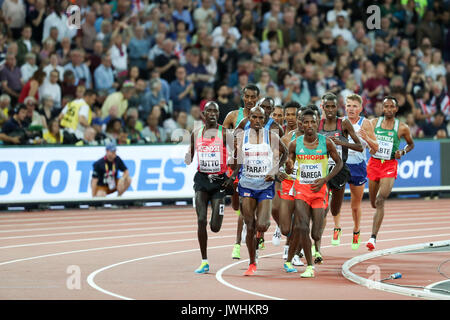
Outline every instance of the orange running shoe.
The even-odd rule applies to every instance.
[[[254,275],[254,274],[256,271],[256,264],[250,264],[248,269],[244,274],[244,276],[249,276]]]

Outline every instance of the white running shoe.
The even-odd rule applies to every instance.
[[[294,255],[293,259],[292,259],[291,263],[296,266],[304,266],[304,263],[301,261],[299,256],[298,255]]]
[[[286,245],[284,246],[283,259],[286,260],[287,260],[289,247],[290,246]]]
[[[244,222],[241,234],[241,242],[244,242],[244,244],[246,240],[247,230],[246,225]]]
[[[272,240],[272,244],[275,246],[279,246],[281,241],[281,233],[279,227],[277,226],[273,235]]]

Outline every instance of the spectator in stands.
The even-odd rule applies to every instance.
[[[14,40],[19,39],[22,29],[25,24],[26,12],[25,3],[21,0],[4,0],[1,8],[2,10],[3,16],[10,31]]]
[[[143,79],[138,79],[136,82],[135,86],[135,90],[133,95],[129,100],[128,105],[129,103],[129,108],[134,108],[137,110],[142,111],[143,109],[143,104],[144,106],[146,102],[145,100],[145,96],[147,92],[147,84],[145,80]]]
[[[49,144],[63,144],[64,138],[64,134],[63,130],[59,125],[58,119],[53,119],[48,122],[48,129],[44,129],[43,132],[43,137],[44,143]]]
[[[19,96],[18,102],[23,103],[27,97],[32,97],[37,101],[39,101],[39,89],[40,87],[44,82],[46,76],[45,72],[41,69],[39,69],[34,72],[32,76],[29,80],[23,87]]]
[[[365,106],[365,111],[370,114],[373,114],[373,109],[376,102],[380,102],[384,97],[390,93],[389,85],[389,81],[386,77],[386,64],[383,62],[379,62],[376,66],[375,74],[373,78],[368,79],[364,84],[364,88],[368,91],[368,95],[370,99],[370,104]]]
[[[445,120],[445,116],[443,112],[441,111],[437,111],[434,115],[432,122],[428,123],[427,123],[423,126],[424,136],[427,138],[432,138],[436,139],[447,138],[448,136],[447,127],[444,121]]]
[[[199,97],[203,89],[207,84],[210,81],[211,77],[208,73],[205,67],[200,59],[200,51],[196,48],[191,48],[186,54],[186,58],[187,62],[184,66],[186,73],[186,79],[194,84],[195,97]]]
[[[34,7],[29,7],[29,11],[26,17],[27,24],[31,26],[33,30],[32,33],[32,40],[37,43],[42,41],[43,30],[44,26],[44,21],[47,15],[46,12],[46,0],[36,0]]]
[[[84,132],[84,135],[82,140],[77,141],[75,145],[77,146],[81,146],[92,145],[90,146],[98,145],[98,143],[95,138],[96,136],[96,130],[92,127],[87,127]]]
[[[42,102],[39,107],[38,112],[43,116],[45,121],[43,122],[45,123],[44,127],[49,128],[49,124],[53,119],[57,118],[61,110],[62,109],[60,109],[56,107],[52,96],[48,95],[43,95],[41,100]]]
[[[101,11],[101,15],[96,19],[95,23],[96,33],[100,33],[101,31],[101,26],[103,22],[103,21],[107,21],[112,22],[112,8],[111,4],[107,3],[103,3],[102,6]]]
[[[87,89],[92,89],[92,80],[90,71],[88,67],[84,61],[85,55],[84,51],[77,49],[72,50],[70,56],[72,61],[64,66],[64,70],[71,70],[75,77],[75,84],[76,86],[80,85],[84,85]]]
[[[28,81],[38,69],[38,67],[36,64],[36,56],[35,54],[30,52],[26,54],[25,59],[26,63],[22,64],[20,68],[21,72],[21,78],[22,84],[26,84]]]
[[[35,43],[32,39],[32,30],[31,26],[28,26],[28,25],[23,28],[21,33],[21,37],[17,42],[18,47],[17,62],[18,65],[22,65],[25,61],[25,57],[27,53],[30,53],[32,49],[32,45]]]
[[[123,36],[119,33],[113,37],[113,44],[110,50],[111,60],[112,58],[112,64],[116,72],[118,77],[126,76],[127,72],[128,56],[127,50],[127,46],[123,40]]]
[[[135,36],[131,38],[131,39],[128,45],[129,54],[130,62],[130,66],[138,66],[140,73],[148,78],[146,70],[147,64],[147,59],[150,48],[149,41],[145,37],[145,29],[143,25],[138,25],[135,29]]]
[[[199,106],[197,105],[192,105],[190,112],[190,113],[187,117],[187,129],[189,132],[193,132],[195,130],[199,129],[203,124],[202,112],[201,111]]]
[[[413,138],[422,138],[424,137],[424,133],[422,129],[415,121],[415,118],[413,113],[408,113],[406,116],[406,123],[408,126],[410,130],[411,134]]]
[[[63,6],[63,4],[67,4],[67,1],[62,2],[58,1],[55,1],[52,8],[53,9],[52,13],[45,18],[44,23],[42,38],[42,43],[48,38],[50,34],[50,29],[55,26],[58,30],[58,36],[57,41],[61,42],[63,38],[67,37],[70,39],[74,38],[77,32],[77,28],[69,28],[67,21],[67,17],[65,13],[67,6]]]
[[[61,125],[68,134],[68,143],[74,144],[77,140],[83,139],[85,129],[90,126],[92,119],[92,114],[91,107],[95,102],[96,98],[96,94],[93,89],[86,90],[82,99],[76,99],[70,102],[65,106],[61,112],[58,118]]]
[[[4,143],[8,145],[15,144],[25,144],[27,141],[27,124],[25,121],[27,114],[27,108],[24,104],[20,104],[19,106],[15,108],[12,116],[3,124],[1,133],[0,134],[0,138]]]
[[[96,68],[94,73],[95,87],[98,90],[107,90],[110,95],[118,88],[118,84],[115,80],[115,76],[114,72],[112,68],[112,60],[110,54],[104,54],[102,57],[102,63]]]
[[[75,76],[72,70],[67,70],[65,71],[64,72],[63,81],[61,85],[62,97],[69,96],[71,96],[75,97],[76,91],[75,80]],[[63,107],[64,103],[62,103]]]
[[[11,101],[10,97],[6,94],[2,94],[1,96],[0,94],[0,128],[9,118],[9,113],[11,109]]]
[[[135,88],[133,83],[129,82],[125,82],[122,86],[121,90],[117,92],[112,93],[107,97],[102,106],[102,117],[106,117],[109,113],[109,109],[115,104],[118,108],[118,117],[122,117],[126,111],[128,107],[128,101],[134,93]]]
[[[88,53],[92,53],[94,48],[94,44],[96,39],[96,30],[95,26],[96,16],[95,12],[89,11],[90,12],[86,12],[84,22],[81,27],[82,40],[81,41],[82,46]]]
[[[193,18],[195,23],[195,27],[198,28],[201,23],[205,23],[207,28],[207,32],[211,33],[213,29],[213,25],[217,22],[216,16],[216,12],[212,7],[212,0],[203,0],[200,6],[193,11]]]
[[[10,96],[13,104],[18,100],[20,93],[22,89],[21,77],[21,73],[20,69],[16,64],[16,58],[14,53],[8,53],[6,57],[5,63],[0,71],[0,79],[1,83],[2,91]]]
[[[425,70],[425,74],[427,77],[431,77],[433,81],[437,80],[437,77],[441,75],[445,75],[447,72],[442,60],[442,56],[441,51],[436,49],[432,54],[431,62],[428,65]]]
[[[155,58],[159,55],[164,54],[163,49],[163,43],[165,39],[165,34],[161,33],[157,33],[154,38],[154,43],[152,47],[149,50],[147,58],[147,69],[152,69],[154,66],[154,62]]]
[[[99,40],[95,40],[94,43],[93,48],[93,52],[88,55],[86,62],[89,65],[89,69],[91,73],[91,76],[93,76],[95,71],[100,65],[102,62],[102,55],[103,57],[105,51],[104,49],[103,42]],[[94,86],[95,84],[95,78],[94,80]]]
[[[173,11],[172,15],[173,19],[178,21],[180,20],[187,24],[189,32],[192,32],[194,29],[194,25],[190,11],[184,7],[184,3],[183,0],[173,0]]]
[[[144,139],[139,130],[136,129],[137,120],[135,116],[129,115],[126,120],[125,123],[125,127],[124,129],[127,134],[127,138],[130,142],[131,144],[135,144],[144,143]],[[134,109],[130,109],[127,111],[129,111]]]
[[[170,39],[165,39],[162,44],[163,52],[155,57],[154,66],[156,70],[160,75],[160,77],[164,79],[169,83],[170,83],[176,79],[175,73],[177,67],[179,63],[178,61],[178,57],[173,54],[174,50],[174,42]]]
[[[49,64],[44,67],[43,70],[46,74],[46,80],[50,80],[50,74],[53,70],[57,70],[59,75],[58,81],[60,81],[62,82],[64,78],[64,69],[58,62],[58,57],[57,53],[52,53],[49,58]]]
[[[154,105],[160,104],[162,101],[166,101],[162,91],[162,84],[160,80],[158,79],[151,79],[149,83],[150,90],[146,94],[145,92],[144,103],[142,106],[142,110],[140,118],[143,119],[147,119]]]
[[[167,141],[167,137],[166,133],[164,129],[158,125],[159,119],[158,115],[155,113],[150,113],[147,118],[147,126],[143,129],[141,133],[144,138],[147,141],[151,143],[163,143]]]
[[[176,68],[176,79],[170,83],[170,97],[173,103],[173,111],[185,111],[186,113],[190,111],[192,101],[195,100],[194,84],[187,80],[185,67],[181,66]]]
[[[311,97],[306,81],[297,76],[292,76],[287,88],[283,91],[283,97],[284,101],[294,101],[298,102],[302,106],[308,105]]]

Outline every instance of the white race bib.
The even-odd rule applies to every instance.
[[[314,183],[314,181],[320,178],[322,178],[322,165],[319,163],[315,164],[300,164],[300,169],[299,180],[300,184],[310,184]]]
[[[393,141],[390,141],[378,140],[379,148],[375,155],[373,156],[376,158],[384,160],[390,160],[393,147]]]

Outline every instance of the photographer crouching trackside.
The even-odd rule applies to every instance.
[[[114,143],[106,144],[106,155],[93,164],[93,171],[91,183],[92,193],[93,197],[103,197],[116,191],[118,192],[118,196],[120,196],[127,190],[131,183],[132,179],[129,175],[129,171],[120,157],[116,155],[116,146]],[[119,170],[123,172],[122,178],[118,179],[118,172]]]

